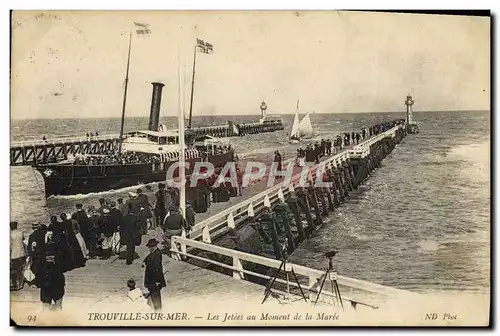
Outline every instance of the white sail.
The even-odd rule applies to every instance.
[[[310,138],[314,135],[312,125],[309,116],[310,112],[308,112],[299,123],[298,127],[300,134],[301,138]]]
[[[297,113],[296,112],[294,118],[293,122],[292,127],[290,134],[290,139],[297,139],[297,141],[300,137],[299,124],[299,118]]]

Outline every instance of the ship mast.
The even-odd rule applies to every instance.
[[[195,74],[196,62],[196,56],[198,51],[199,51],[205,54],[211,54],[213,51],[213,45],[198,38],[197,39],[196,43],[194,47],[193,66],[192,76],[191,89],[190,100],[189,117],[187,129],[191,129],[192,123],[192,114],[194,95]]]
[[[120,155],[122,151],[123,134],[125,117],[126,103],[127,91],[128,87],[129,69],[130,61],[132,33],[130,33],[129,38],[129,43],[128,54],[126,72],[124,89],[124,93],[122,109],[121,123],[119,141],[119,147],[118,151]]]
[[[191,129],[192,121],[192,113],[193,103],[194,91],[195,75],[196,57],[198,45],[195,45],[194,48],[193,66],[192,77],[191,87],[190,100],[190,107],[189,112],[188,129]]]
[[[186,185],[185,176],[185,142],[184,121],[185,117],[184,114],[183,101],[181,93],[181,72],[179,62],[179,53],[178,56],[178,109],[179,107],[178,116],[178,125],[179,147],[179,177],[180,181],[179,196],[179,208],[181,215],[185,218],[186,211],[185,210],[186,206],[185,183]],[[191,124],[191,116],[188,123]],[[196,54],[196,48],[195,51]]]

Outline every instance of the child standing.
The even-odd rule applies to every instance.
[[[129,290],[129,291],[127,295],[127,301],[129,305],[133,307],[134,311],[139,311],[150,310],[150,308],[147,302],[147,300],[144,294],[140,288],[136,288],[136,284],[134,280],[130,278],[127,282],[127,286]]]

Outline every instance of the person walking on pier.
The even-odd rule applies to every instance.
[[[138,198],[138,196],[137,194],[133,192],[128,192],[129,198],[126,203],[128,208],[129,204],[131,208],[133,213],[137,216],[139,212],[141,207],[141,202]]]
[[[109,208],[105,199],[104,198],[100,198],[99,201],[100,206],[97,211],[98,211],[101,216],[103,215],[103,211],[104,209],[108,209],[109,211]]]
[[[89,235],[91,228],[92,224],[91,220],[83,208],[83,204],[79,203],[75,205],[77,211],[76,212],[72,214],[71,219],[75,219],[78,222],[79,226],[80,232],[87,246],[89,245]]]
[[[356,143],[359,144],[360,138],[361,137],[359,132],[357,132],[356,135]]]
[[[123,202],[123,198],[119,198],[117,199],[118,205],[118,210],[122,213],[122,217],[123,216],[127,215],[128,211],[127,207]]]
[[[113,223],[114,230],[111,243],[112,247],[112,253],[119,254],[120,250],[120,236],[119,232],[123,216],[122,212],[118,209],[116,208],[116,204],[113,200],[110,203],[110,215],[112,219]]]
[[[24,232],[18,229],[18,222],[10,222],[10,280],[11,278],[10,285],[11,290],[19,290],[23,288],[24,284],[24,279],[23,270],[25,265],[26,257],[26,253],[24,243]]]
[[[141,241],[141,236],[139,232],[139,225],[137,221],[137,218],[133,211],[130,202],[128,205],[128,211],[127,215],[123,217],[120,229],[120,233],[121,243],[126,246],[126,264],[128,265],[132,264],[135,254],[135,247],[140,245]]]
[[[42,248],[44,243],[45,235],[47,231],[47,226],[42,224],[40,222],[32,224],[33,231],[28,238],[28,253],[31,260],[31,264],[30,269],[35,277],[31,282],[32,286],[36,287],[40,286],[37,278],[39,273],[43,256],[42,252],[43,252]]]
[[[171,205],[172,201],[171,200],[170,194],[167,193],[165,189],[165,184],[163,183],[159,183],[158,186],[159,190],[155,193],[156,201],[155,208],[154,212],[157,217],[157,225],[162,226],[165,219],[166,211],[167,207]]]
[[[330,139],[327,139],[326,142],[326,155],[330,156],[332,153],[332,143]]]
[[[149,200],[147,195],[143,193],[141,188],[137,189],[138,198],[144,210],[147,221],[149,222],[148,229],[152,229],[156,228],[156,221],[153,216],[151,209],[151,205],[149,204]]]
[[[281,171],[282,169],[282,157],[278,150],[275,151],[274,162],[278,163],[277,164],[277,171]],[[280,175],[279,177],[281,177]]]
[[[157,246],[158,242],[154,239],[150,239],[146,245],[149,249],[150,253],[145,258],[143,264],[145,268],[144,282],[144,286],[148,289],[149,293],[149,297],[151,301],[153,307],[155,311],[161,311],[162,307],[161,293],[161,289],[166,286],[165,278],[163,272],[162,259],[162,255],[160,251]]]
[[[297,148],[297,154],[298,166],[300,167],[304,167],[305,165],[306,151],[300,146],[298,150]]]
[[[117,229],[117,224],[114,219],[111,215],[111,211],[107,208],[104,208],[100,223],[101,229],[101,234],[103,239],[102,244],[101,259],[105,260],[110,258],[112,254],[113,242],[113,236]]]

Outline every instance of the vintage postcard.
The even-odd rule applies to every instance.
[[[13,11],[11,16],[10,235],[10,317],[18,326],[487,326],[490,322],[491,252],[490,177],[490,14],[460,15],[333,11],[282,11]]]

